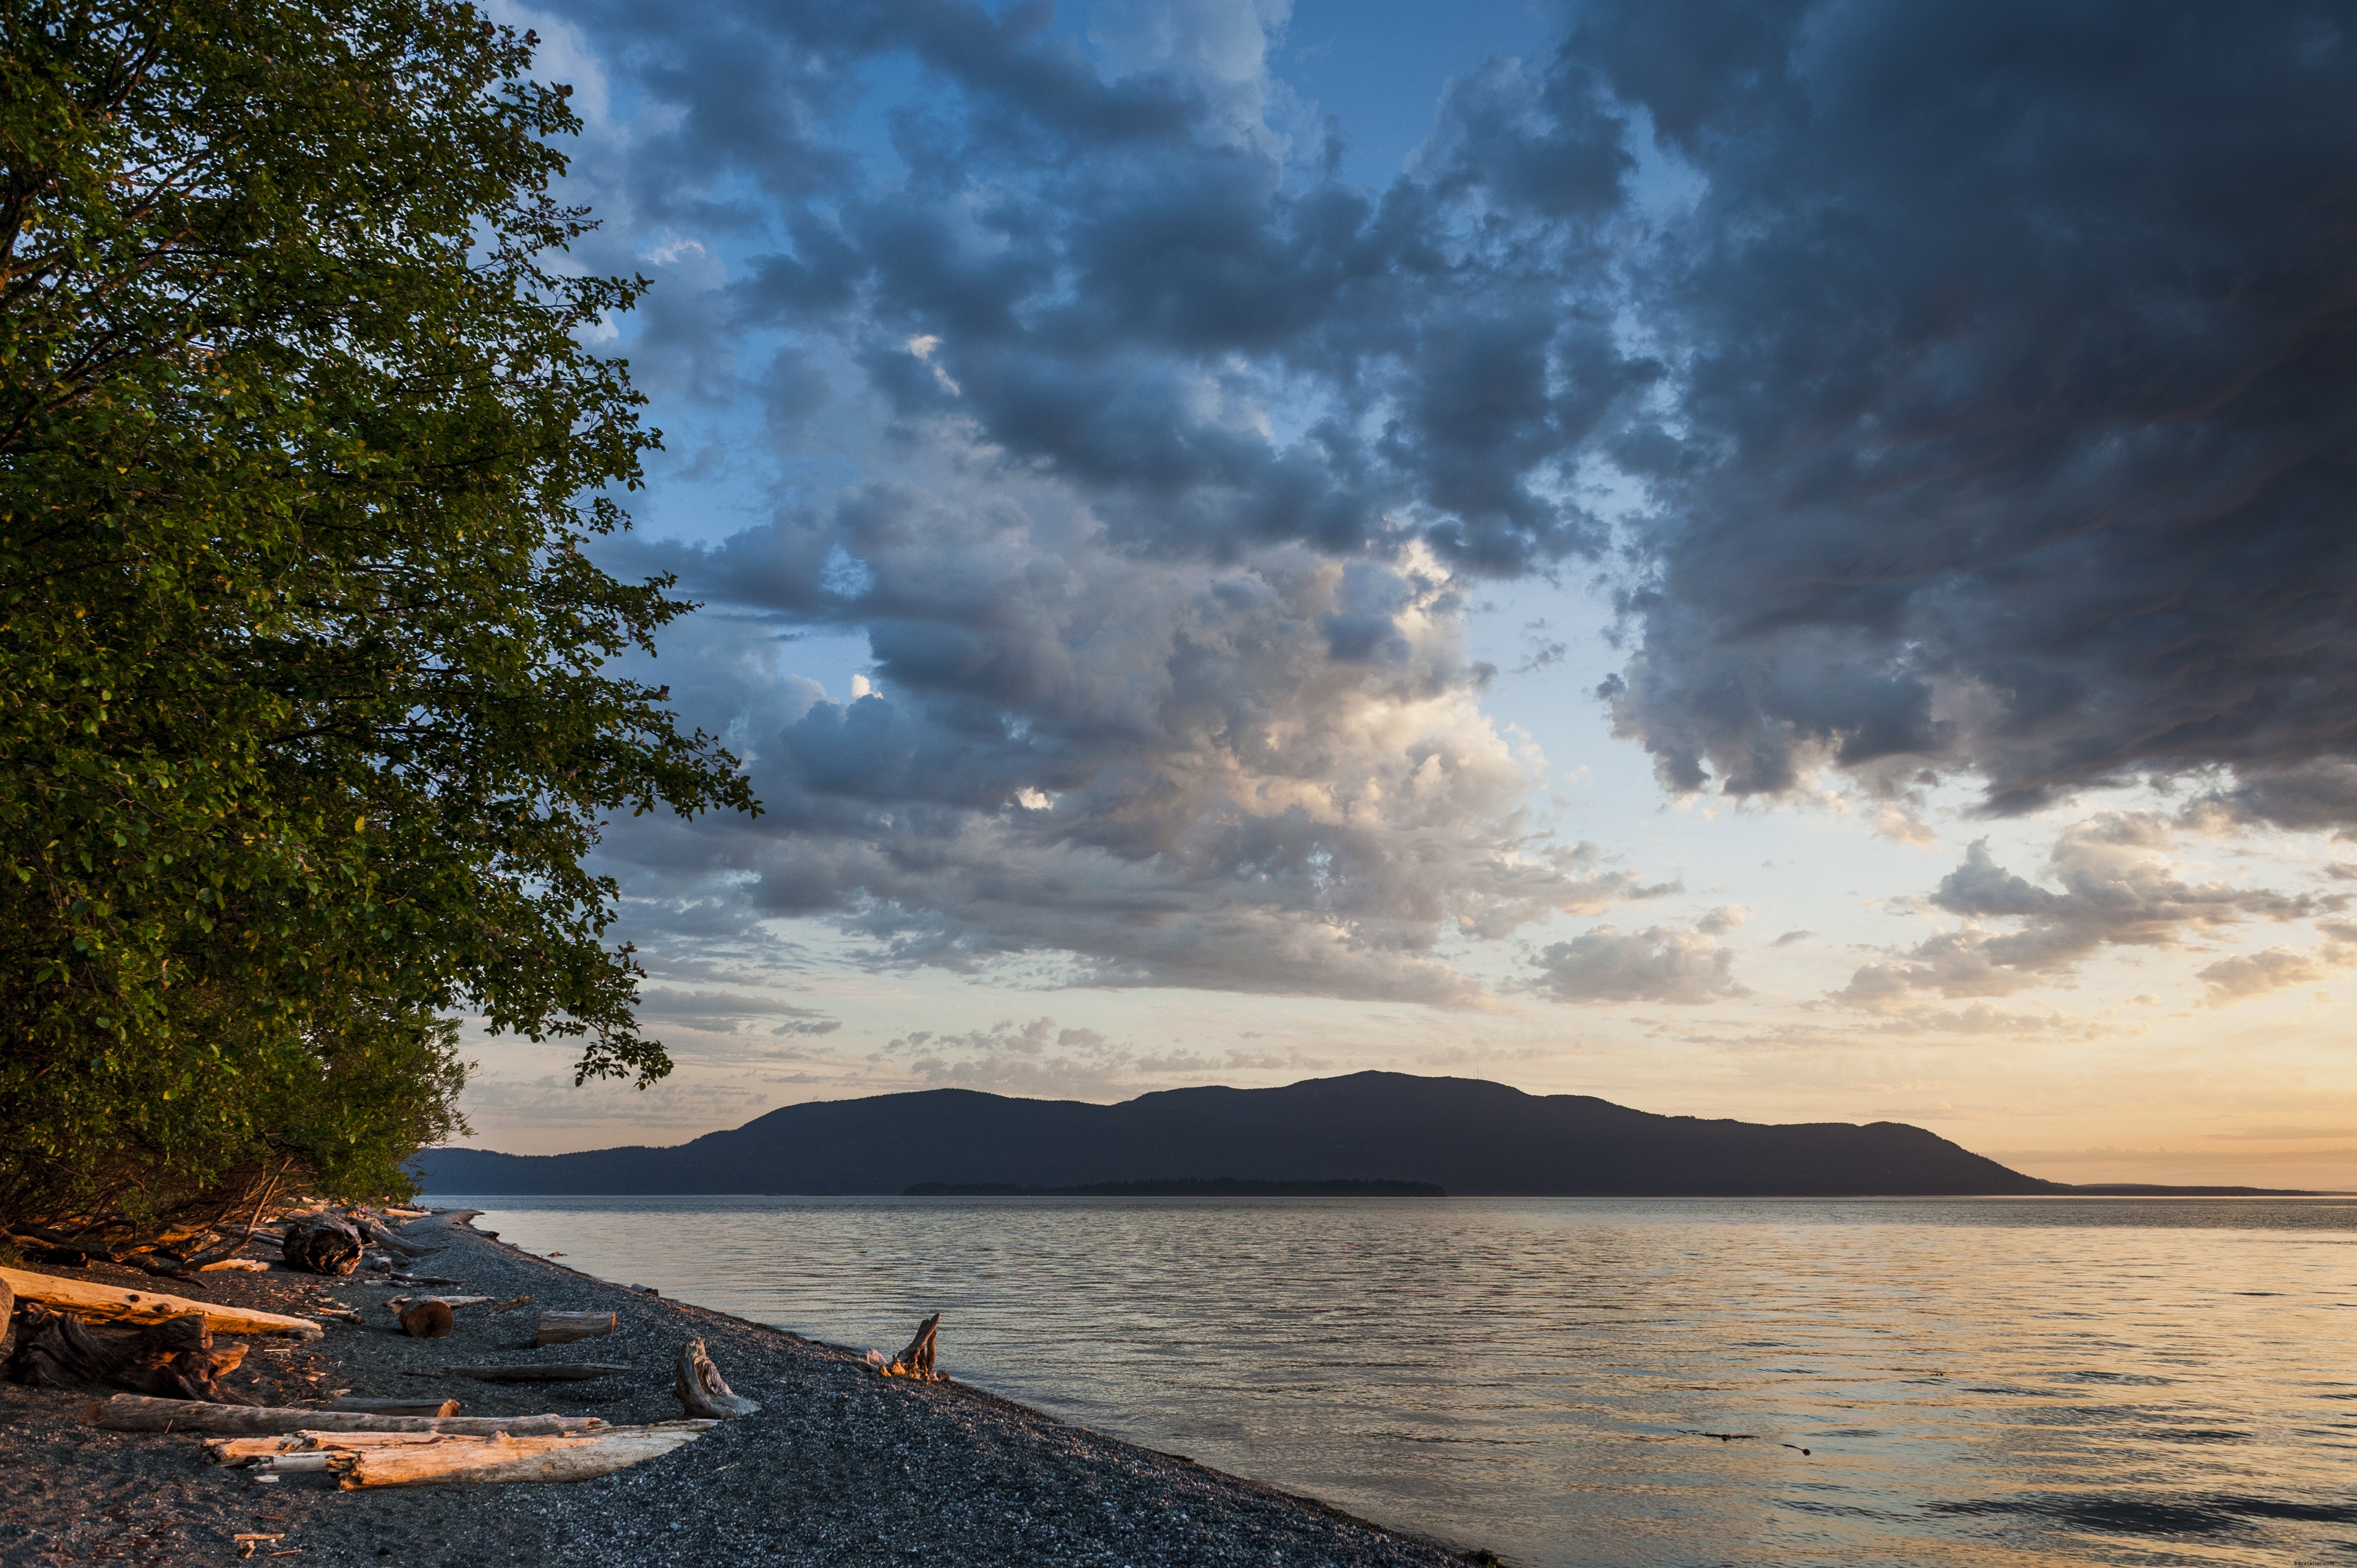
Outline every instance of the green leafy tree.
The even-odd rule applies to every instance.
[[[616,676],[609,662],[687,608],[662,580],[628,585],[591,564],[584,543],[627,524],[613,494],[637,487],[648,433],[623,364],[582,345],[644,282],[576,275],[562,254],[588,220],[553,199],[570,91],[527,77],[533,40],[438,0],[11,0],[0,21],[0,1223],[145,1229],[247,1198],[272,1179],[354,1197],[402,1189],[398,1160],[453,1127],[460,1073],[447,1013],[477,1010],[497,1029],[579,1039],[579,1077],[659,1078],[670,1063],[634,1024],[635,966],[605,939],[617,889],[582,864],[615,811],[757,809],[727,754],[676,726],[664,692]]]

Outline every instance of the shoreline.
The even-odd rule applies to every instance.
[[[263,1404],[317,1403],[335,1394],[461,1398],[467,1414],[592,1413],[617,1424],[678,1419],[672,1365],[683,1340],[699,1337],[734,1388],[763,1406],[673,1453],[595,1481],[338,1491],[325,1477],[291,1477],[273,1486],[204,1462],[199,1437],[103,1432],[82,1422],[93,1394],[0,1385],[0,1565],[43,1565],[112,1556],[158,1563],[235,1560],[234,1534],[278,1534],[256,1552],[350,1563],[738,1564],[970,1563],[1441,1565],[1495,1560],[1361,1520],[1330,1505],[1090,1430],[971,1385],[877,1378],[858,1351],[587,1275],[471,1228],[472,1211],[439,1211],[402,1230],[441,1249],[414,1267],[500,1299],[529,1294],[541,1307],[617,1312],[614,1336],[533,1352],[522,1316],[492,1319],[462,1308],[451,1339],[410,1340],[382,1304],[400,1288],[290,1272],[208,1274],[169,1289],[198,1299],[300,1314],[313,1302],[359,1307],[359,1325],[327,1317],[318,1340],[256,1339],[227,1387]],[[437,1375],[446,1363],[580,1359],[587,1350],[632,1370],[584,1384],[494,1384]],[[58,1274],[155,1289],[154,1278],[101,1265]]]

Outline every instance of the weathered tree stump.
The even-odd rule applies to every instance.
[[[450,1303],[437,1297],[424,1297],[410,1303],[400,1311],[399,1319],[403,1330],[412,1337],[424,1338],[447,1337],[452,1334],[455,1325],[455,1315]]]
[[[757,1402],[735,1394],[709,1359],[703,1339],[691,1339],[683,1346],[677,1367],[675,1391],[687,1417],[715,1420],[752,1413],[760,1408]]]
[[[936,1314],[920,1322],[912,1341],[895,1358],[888,1363],[879,1352],[871,1350],[867,1353],[867,1363],[881,1375],[887,1377],[904,1376],[924,1380],[936,1380],[939,1375],[935,1369],[936,1336],[942,1315]]]
[[[9,1380],[32,1386],[67,1389],[101,1386],[172,1399],[240,1404],[252,1402],[218,1386],[219,1380],[240,1366],[247,1351],[243,1344],[216,1345],[202,1316],[193,1314],[167,1319],[126,1333],[94,1328],[79,1316],[29,1303],[23,1311],[16,1345],[5,1368]]]
[[[537,1316],[535,1347],[569,1343],[612,1334],[619,1324],[616,1313],[576,1312],[543,1310]]]
[[[290,1267],[325,1275],[349,1275],[358,1267],[365,1246],[360,1232],[350,1224],[335,1215],[322,1214],[289,1219],[281,1251]]]

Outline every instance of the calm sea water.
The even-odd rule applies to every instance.
[[[488,1210],[480,1224],[579,1268],[846,1346],[897,1350],[920,1315],[940,1310],[942,1369],[1070,1420],[1525,1564],[2357,1564],[2357,1204],[2343,1200],[1696,1200],[436,1198]]]

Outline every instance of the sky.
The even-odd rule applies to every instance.
[[[598,852],[647,974],[640,1014],[678,1065],[657,1087],[574,1086],[563,1047],[477,1036],[466,1105],[479,1145],[525,1153],[681,1140],[793,1102],[942,1086],[1101,1101],[1203,1082],[1261,1086],[1368,1069],[1469,1076],[1670,1112],[1767,1121],[1908,1121],[2048,1177],[2357,1187],[2357,668],[2345,654],[2357,576],[2357,50],[2339,5],[1742,3],[1385,5],[1200,0],[500,4],[584,118],[563,194],[600,219],[570,263],[652,284],[597,340],[628,360],[662,442],[602,564],[697,600],[638,673],[743,760],[761,816],[616,822]]]

